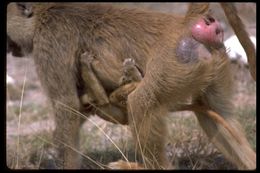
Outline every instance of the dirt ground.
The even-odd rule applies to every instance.
[[[41,86],[35,71],[34,63],[32,57],[24,58],[16,58],[7,53],[7,72],[11,77],[15,79],[15,84],[7,86],[6,115],[6,147],[7,167],[14,169],[40,169],[44,166],[53,164],[44,160],[47,146],[52,145],[51,138],[51,134],[55,127],[50,106]],[[195,116],[189,112],[179,112],[169,116],[169,141],[166,147],[168,155],[174,164],[177,165],[177,169],[223,169],[227,170],[236,168],[224,158],[211,143],[204,134],[199,126]],[[131,161],[139,160],[135,156],[131,135],[127,126],[117,125],[107,122],[94,115],[84,123],[81,133],[80,153],[83,159],[82,168],[87,169],[103,169],[107,163],[123,158],[122,153]],[[235,113],[244,128],[250,143],[255,150],[256,148],[256,84],[252,79],[248,71],[248,66],[238,62],[233,62],[232,68],[236,85],[234,99]],[[187,7],[184,3],[156,3],[144,4],[126,3],[124,4],[117,4],[133,7],[146,8],[171,13],[183,13]],[[250,33],[255,34],[255,16],[255,4],[249,3],[238,4],[239,9],[243,8],[241,16],[248,24]],[[217,12],[217,16],[223,15],[220,8],[214,4],[213,9]],[[226,33],[230,36],[231,30],[227,29]]]

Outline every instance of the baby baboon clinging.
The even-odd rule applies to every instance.
[[[214,40],[206,40],[204,48],[201,44],[195,48],[198,52],[189,57],[187,53],[183,54],[181,50],[188,50],[179,43],[189,43],[192,47],[194,42],[185,41],[192,38],[192,33],[196,33],[192,28],[201,19],[213,21],[209,18],[205,18],[206,8],[199,8],[194,5],[188,10],[187,17],[132,9],[118,8],[107,5],[95,4],[57,3],[32,4],[26,5],[10,3],[7,9],[7,34],[12,42],[21,47],[23,53],[32,53],[34,58],[38,75],[45,90],[53,105],[55,116],[56,129],[54,135],[54,141],[59,149],[59,156],[62,161],[64,168],[79,168],[80,163],[79,154],[77,153],[80,122],[80,117],[73,112],[67,110],[64,105],[87,114],[80,100],[85,91],[85,86],[91,93],[91,83],[84,83],[81,77],[81,64],[79,59],[84,52],[95,57],[91,65],[94,76],[90,76],[97,78],[105,93],[109,95],[120,86],[118,82],[121,76],[120,68],[124,60],[130,57],[134,59],[144,76],[137,88],[128,96],[128,121],[144,161],[144,166],[148,168],[160,168],[169,166],[164,150],[164,142],[167,131],[163,116],[171,109],[177,109],[179,104],[185,102],[188,97],[193,96],[193,103],[205,105],[221,115],[235,128],[243,144],[239,144],[231,135],[202,113],[196,112],[199,122],[210,138],[229,159],[237,164],[240,169],[245,168],[250,169],[255,168],[255,155],[244,136],[234,124],[230,115],[231,107],[231,82],[229,69],[224,47],[215,48]],[[125,110],[109,104],[102,104],[100,108],[110,115],[126,116]],[[206,50],[206,54],[201,54],[202,50]],[[99,96],[93,93],[93,97]],[[29,10],[33,12],[28,15]],[[204,39],[195,41],[200,42]],[[204,37],[196,37],[200,39]]]
[[[89,83],[91,80],[91,89],[86,89],[86,93],[82,96],[81,100],[82,104],[96,104],[100,106],[110,103],[116,106],[126,109],[127,96],[135,89],[137,85],[142,79],[142,75],[136,64],[134,59],[129,58],[124,60],[123,65],[122,71],[123,71],[121,78],[120,76],[119,85],[120,87],[111,93],[108,98],[105,92],[103,87],[100,84],[100,83],[95,76],[91,68],[91,63],[93,62],[93,58],[87,57],[86,58],[87,54],[82,54],[80,60],[82,68],[81,69],[82,73],[82,77],[84,81],[84,83]],[[127,116],[126,118],[125,116],[126,120],[127,122]]]
[[[113,93],[118,93],[114,91],[111,95],[111,100],[108,98],[105,90],[101,85],[99,81],[94,73],[92,69],[92,63],[97,60],[95,60],[95,56],[93,54],[87,53],[83,53],[80,57],[80,63],[81,67],[80,70],[81,76],[83,80],[83,93],[81,97],[80,96],[81,105],[82,103],[84,107],[92,105],[92,106],[96,105],[100,107],[98,109],[94,109],[94,112],[98,114],[99,116],[108,121],[115,123],[125,124],[127,123],[127,119],[125,106],[124,104],[124,109],[120,108],[119,103],[117,100],[113,99]],[[121,103],[125,103],[127,95],[134,89],[135,89],[134,85],[131,84],[132,90],[130,91],[128,86],[127,91],[128,92],[125,92]],[[120,78],[119,85],[122,85],[124,81],[123,82],[123,77],[127,77],[125,75]],[[92,113],[88,110],[82,110],[89,113],[89,114]],[[111,104],[111,101],[115,103],[115,105]],[[122,89],[121,88],[120,93],[122,93]]]

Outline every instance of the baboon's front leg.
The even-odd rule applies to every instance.
[[[37,70],[38,75],[40,79],[41,83],[47,94],[52,104],[55,117],[55,130],[53,134],[53,143],[56,148],[57,146],[57,151],[59,158],[57,161],[57,167],[65,169],[78,169],[81,165],[81,161],[79,153],[79,141],[80,123],[81,117],[76,112],[80,111],[80,102],[77,93],[75,74],[71,71],[69,65],[61,61],[60,57],[56,56],[53,54],[47,54],[42,50],[50,49],[50,52],[55,52],[55,50],[51,50],[51,44],[44,45],[40,44],[36,44],[35,47],[37,51],[34,52],[34,59]],[[53,61],[49,62],[49,56],[51,56]],[[71,52],[67,52],[63,54],[71,55]],[[68,56],[63,58],[68,59]],[[55,69],[52,67],[57,67]],[[47,64],[50,63],[51,65]]]

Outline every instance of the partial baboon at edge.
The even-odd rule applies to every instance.
[[[92,93],[86,98],[96,103],[101,117],[110,121],[124,124],[129,123],[140,154],[143,158],[143,167],[153,169],[171,167],[164,150],[165,137],[167,133],[165,117],[168,111],[175,111],[181,108],[191,97],[194,105],[202,106],[221,115],[240,137],[240,141],[235,140],[232,134],[211,118],[204,112],[193,109],[200,124],[210,139],[224,155],[240,169],[256,169],[256,157],[247,140],[232,116],[232,83],[229,62],[222,43],[218,41],[218,37],[207,37],[207,35],[199,35],[194,27],[197,23],[204,24],[209,23],[209,27],[216,25],[215,18],[208,16],[208,5],[192,4],[189,9],[186,16],[180,16],[168,14],[115,7],[97,4],[41,3],[35,4],[9,3],[7,10],[7,34],[11,42],[17,46],[8,47],[14,51],[21,48],[21,54],[32,53],[40,80],[54,108],[56,128],[54,135],[54,142],[58,145],[59,157],[62,161],[63,169],[80,168],[80,161],[79,154],[70,148],[78,149],[79,128],[82,123],[81,118],[73,112],[66,110],[65,105],[83,113],[87,116],[96,108],[89,106],[86,110],[86,105],[82,105],[82,98],[85,93]],[[122,76],[122,64],[127,57],[134,59],[144,78],[135,86],[127,98],[127,109],[111,105],[107,98],[100,101],[96,97],[109,95],[119,87],[119,81]],[[96,90],[91,83],[86,83],[83,74],[89,70],[86,80],[96,81],[100,90]],[[91,66],[85,66],[84,62],[89,63],[84,57],[92,57]],[[251,61],[255,54],[249,50]],[[239,22],[236,27],[245,30]],[[226,13],[227,16],[232,15],[237,16],[237,13]],[[118,168],[123,167],[125,162],[120,162]],[[187,43],[189,47],[184,46],[180,43]],[[253,70],[256,66],[251,66]]]

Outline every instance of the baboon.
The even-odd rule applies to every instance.
[[[82,96],[81,100],[82,104],[90,104],[88,103],[96,104],[100,106],[105,105],[109,103],[111,103],[116,106],[126,109],[127,96],[136,88],[137,84],[141,81],[142,77],[141,71],[138,68],[134,60],[134,59],[129,58],[124,60],[123,65],[123,72],[118,83],[120,87],[111,93],[109,97],[106,94],[104,89],[100,84],[92,70],[91,66],[93,59],[92,55],[90,58],[87,54],[84,53],[81,57],[80,61],[82,66],[81,70],[82,72],[82,77],[85,83],[91,83],[91,86],[85,90],[87,92]],[[127,122],[127,118],[128,117],[122,116],[125,117]]]
[[[250,165],[242,165],[241,168],[245,167],[248,168],[253,168],[255,163],[255,155],[254,153],[246,141],[246,139],[241,138],[241,132],[237,131],[236,126],[234,129],[234,124],[231,120],[227,120],[211,110],[201,111],[206,107],[199,106],[201,104],[208,107],[208,109],[212,109],[211,107],[217,111],[227,113],[221,107],[217,107],[214,105],[209,105],[207,95],[203,95],[197,94],[201,90],[208,90],[209,93],[213,91],[210,90],[216,90],[214,85],[218,85],[223,78],[214,77],[223,70],[225,75],[230,74],[229,70],[226,70],[228,64],[223,43],[223,32],[221,29],[220,25],[214,18],[210,16],[205,12],[200,14],[206,16],[203,20],[201,15],[196,24],[192,23],[191,32],[192,37],[183,37],[183,33],[177,35],[182,35],[178,45],[177,43],[176,47],[176,56],[177,62],[185,63],[201,63],[200,66],[194,66],[196,70],[193,73],[192,69],[187,70],[187,73],[193,74],[193,83],[202,82],[194,86],[200,86],[199,90],[189,93],[193,98],[194,102],[199,104],[192,105],[189,107],[182,106],[182,104],[179,104],[180,107],[179,110],[193,110],[199,118],[204,121],[200,121],[202,127],[205,126],[204,119],[211,123],[220,122],[228,131],[235,138],[226,140],[230,140],[229,145],[234,148],[234,150],[224,151],[227,158],[231,159],[234,162],[239,165],[243,160],[239,154],[240,150],[238,146],[242,144],[245,149],[249,150],[248,160],[250,160],[249,163],[244,163]],[[144,96],[147,91],[151,91],[151,89],[153,93],[157,88],[159,94],[154,96],[153,97],[149,96],[149,99],[153,99],[154,97],[155,103],[143,105],[140,108],[139,112],[135,112],[133,118],[140,115],[149,114],[150,110],[152,110],[150,114],[154,117],[153,113],[156,102],[165,102],[166,107],[165,111],[169,110],[168,106],[169,107],[178,107],[178,103],[175,105],[168,105],[167,97],[169,97],[168,92],[164,97],[161,93],[170,85],[164,84],[168,86],[166,87],[162,87],[163,81],[162,83],[159,83],[160,87],[154,86],[154,88],[150,88],[151,84],[142,84],[148,87],[144,90],[141,90],[141,94],[133,100],[135,106],[133,106],[134,111],[136,111],[136,104],[142,104],[136,101]],[[149,156],[145,158],[148,163],[148,168],[154,167],[157,168],[160,166],[157,159],[160,155],[153,156],[156,152],[157,148],[153,151],[148,151],[154,147],[149,146],[147,150]],[[175,73],[176,68],[171,68],[167,69],[167,65],[172,67],[170,61],[174,57],[168,57],[168,59],[165,58],[167,63],[162,63],[166,69],[167,73]],[[195,12],[195,14],[199,14],[199,10],[208,11],[206,6],[203,10],[202,6],[198,8],[198,10],[196,6],[190,6],[189,12]],[[164,73],[161,74],[157,72],[157,77],[152,76],[146,80],[151,81],[151,79],[158,81],[168,75]],[[138,138],[143,131],[144,135],[140,138],[142,139],[146,138],[148,132],[146,132],[145,129],[137,131],[134,129],[137,137]],[[223,139],[229,135],[225,131],[219,132],[223,134],[221,134],[217,142],[220,142],[221,137],[225,143]],[[198,70],[199,73],[208,74],[203,77],[197,80],[196,77],[198,74],[194,73]],[[195,19],[190,19],[190,15],[192,15],[188,13],[185,19],[188,24]],[[138,116],[137,121],[132,120],[137,123],[141,122],[145,123],[147,118],[145,119],[140,119]],[[129,163],[122,165],[122,162],[118,162],[120,168],[125,168]],[[133,128],[147,128],[147,125],[138,125]],[[201,116],[205,116],[208,115],[212,115],[206,118],[212,118],[211,120],[207,120],[205,117],[201,118]],[[146,145],[148,141],[140,142],[139,146],[140,145]],[[230,77],[226,77],[225,82],[229,82],[231,80]],[[160,64],[159,60],[153,65],[157,68],[159,63]],[[208,67],[204,67],[206,71],[200,71],[205,64]],[[202,47],[198,45],[197,41],[201,42],[203,45]],[[152,134],[150,140],[154,141],[154,134]],[[223,104],[228,104],[229,101],[223,100]],[[127,93],[126,95],[130,94],[129,90],[125,92],[123,87],[123,92]],[[209,28],[205,29],[206,28],[201,29],[204,25]],[[136,86],[130,88],[132,92]],[[227,90],[224,94],[228,94],[230,91]],[[148,100],[144,99],[143,101],[145,104]],[[211,82],[216,83],[211,87]],[[207,59],[213,59],[210,63]],[[161,86],[164,90],[160,92]],[[224,147],[218,144],[217,144],[218,147]],[[145,148],[140,147],[140,151]],[[211,128],[212,132],[207,133],[215,133]],[[150,126],[151,126],[156,123],[151,123]],[[157,107],[157,109],[161,109],[161,107]],[[159,144],[159,141],[155,144],[154,145]],[[111,165],[115,166],[115,162]],[[156,100],[161,97],[163,97],[159,100]],[[218,123],[213,125],[218,126]],[[204,85],[206,81],[208,84]],[[217,59],[218,57],[223,60]],[[172,72],[169,69],[173,69]],[[161,134],[159,131],[157,134]],[[182,27],[185,28],[190,28],[188,27]],[[175,62],[172,64],[176,65]],[[213,68],[218,67],[219,69]],[[206,60],[202,63],[203,60]],[[125,98],[120,99],[124,100]],[[187,74],[182,76],[186,76]],[[224,97],[224,95],[220,97]],[[191,70],[192,72],[188,71]],[[159,164],[156,166],[154,165]]]
[[[160,135],[166,133],[165,129],[156,127],[159,121],[161,122],[160,127],[165,127],[165,122],[161,119],[161,114],[165,114],[168,110],[176,106],[187,98],[192,97],[192,102],[200,105],[204,105],[222,115],[226,120],[235,130],[241,141],[236,141],[223,129],[211,119],[201,112],[194,110],[195,113],[202,127],[215,144],[224,154],[228,158],[238,165],[239,168],[243,169],[247,168],[251,169],[255,169],[255,154],[248,143],[242,132],[239,132],[239,127],[235,125],[234,121],[231,116],[230,102],[232,86],[230,77],[229,64],[222,42],[219,42],[219,37],[217,36],[207,38],[207,35],[199,34],[204,28],[197,32],[193,27],[191,31],[193,38],[189,38],[183,37],[183,32],[182,28],[190,28],[181,26],[179,29],[176,25],[176,33],[180,29],[181,33],[175,34],[182,37],[174,39],[179,40],[179,44],[174,44],[175,48],[170,46],[156,51],[158,52],[162,51],[160,58],[154,58],[148,63],[146,74],[141,82],[133,92],[128,97],[128,113],[130,124],[133,124],[132,131],[136,136],[138,144],[144,160],[145,167],[152,168],[160,168],[163,164],[166,169],[168,165],[162,146],[164,138]],[[209,52],[211,56],[196,54],[191,50],[196,49],[196,44],[192,43],[193,39],[202,42]],[[213,26],[216,35],[220,32],[214,18],[210,17],[205,21],[206,25]],[[169,56],[167,50],[176,49],[176,57]],[[189,7],[194,9],[195,14],[199,14],[200,10],[206,9],[202,8]],[[202,15],[197,22],[201,24]],[[196,63],[188,66],[184,63]],[[196,58],[203,58],[206,57],[205,61]],[[145,128],[151,128],[148,132]],[[186,18],[190,17],[188,12]],[[183,64],[180,69],[180,62]],[[184,41],[187,45],[181,43]],[[162,69],[157,71],[154,69]],[[189,86],[197,86],[194,88]],[[172,81],[166,84],[166,82]]]
[[[101,100],[103,98],[115,106],[126,109],[127,103],[127,96],[135,89],[142,78],[142,75],[135,63],[134,59],[126,59],[123,64],[123,75],[120,79],[119,84],[121,86],[110,94],[109,98],[105,95],[100,96],[93,98],[93,95],[91,98],[91,93],[87,94],[84,94],[82,99],[83,104],[87,104],[92,102]],[[195,105],[196,104],[190,105],[185,105],[180,106],[177,111],[181,111],[186,110],[204,112],[217,123],[219,123],[230,132],[235,139],[240,143],[240,140],[235,131],[221,116],[211,110],[208,110],[205,106]],[[196,49],[190,49],[192,41],[190,42],[185,39],[181,41],[185,41],[189,44],[181,44],[182,46],[178,49],[181,49],[184,56],[179,56],[183,60],[187,60],[191,58],[192,61],[194,61],[193,57],[189,55],[196,53]],[[89,75],[92,73],[90,69],[82,72],[83,77],[86,83],[92,81],[92,85],[97,87],[93,92],[103,91],[103,87],[98,84],[100,83],[90,80],[86,80],[86,71]],[[122,118],[128,118],[122,114],[118,120],[122,124],[127,123],[127,119],[122,121]],[[91,66],[91,61],[89,61],[88,66]],[[86,65],[82,60],[82,65]],[[86,100],[84,97],[88,97]],[[117,116],[113,118],[118,118]]]
[[[144,168],[166,168],[170,166],[166,158],[164,150],[164,140],[167,133],[164,115],[170,110],[175,110],[192,96],[192,103],[205,106],[221,115],[236,131],[243,143],[238,143],[227,131],[205,115],[204,112],[194,111],[202,127],[212,141],[223,153],[241,169],[255,169],[255,154],[244,136],[238,129],[231,116],[231,99],[232,83],[229,68],[229,63],[223,46],[215,39],[206,40],[196,34],[195,23],[202,23],[202,19],[207,23],[216,25],[213,17],[207,17],[208,5],[203,7],[191,5],[186,16],[180,16],[155,12],[113,7],[109,5],[68,3],[42,3],[34,4],[10,3],[7,8],[7,34],[10,40],[20,48],[23,54],[32,53],[40,80],[54,108],[56,128],[54,135],[54,141],[57,145],[63,168],[80,168],[80,156],[71,148],[78,149],[79,128],[81,124],[81,118],[72,111],[66,109],[66,105],[76,111],[80,111],[86,115],[90,114],[94,108],[84,106],[80,100],[85,93],[91,93],[87,99],[94,97],[93,102],[98,101],[96,106],[105,111],[97,114],[106,119],[127,119],[139,148],[139,152],[144,159]],[[97,82],[104,89],[99,94],[105,94],[109,95],[119,87],[118,81],[122,75],[120,70],[123,63],[126,58],[133,58],[144,77],[127,98],[127,110],[110,104],[108,98],[99,102],[95,97],[100,96],[90,83],[84,82],[81,74],[90,67],[93,73],[87,73],[87,77]],[[181,45],[182,42],[192,46],[194,42],[204,42],[197,47],[191,47],[199,52],[188,56],[186,47]],[[82,64],[80,59],[85,60],[92,56],[94,60],[89,67]],[[244,26],[237,22],[237,27],[244,30]],[[226,15],[238,15],[233,10]],[[254,54],[250,52],[252,56],[247,58],[254,58]]]

